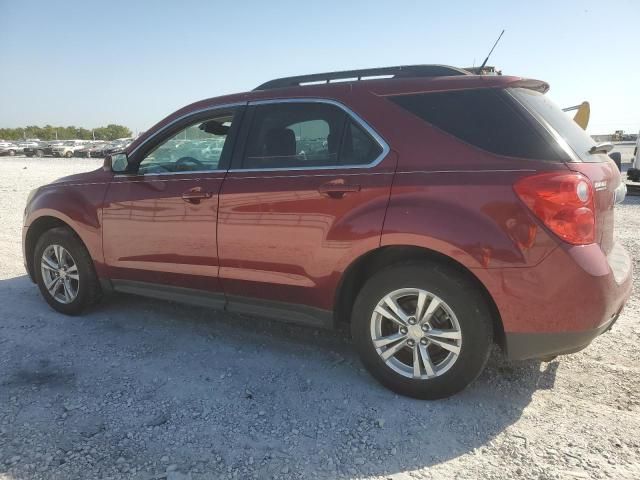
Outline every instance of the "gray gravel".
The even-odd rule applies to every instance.
[[[93,159],[0,158],[0,354],[0,480],[43,478],[51,479],[128,478],[140,479],[271,478],[435,478],[640,479],[640,291],[636,280],[633,297],[612,332],[601,337],[586,351],[545,364],[536,361],[509,363],[496,351],[485,373],[469,389],[449,400],[426,402],[399,397],[375,383],[359,364],[346,334],[308,329],[128,296],[114,296],[84,316],[71,318],[55,313],[45,303],[23,272],[20,242],[21,213],[29,190],[54,178],[99,166]],[[640,197],[630,197],[617,209],[617,235],[633,255],[636,272],[640,271]]]

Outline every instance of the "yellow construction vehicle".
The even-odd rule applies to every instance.
[[[575,110],[574,121],[584,130],[586,130],[589,121],[590,115],[590,106],[589,102],[585,101],[580,104],[562,109],[566,112]]]

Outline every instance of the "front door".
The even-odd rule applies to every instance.
[[[233,132],[240,110],[211,111],[204,119],[200,113],[196,119],[184,121],[142,147],[142,153],[134,153],[130,161],[134,166],[131,173],[115,175],[107,193],[103,215],[103,245],[105,260],[111,279],[168,285],[215,292],[220,291],[216,225],[218,213],[218,194],[228,167],[227,159],[231,153]]]
[[[303,305],[326,311],[332,308],[335,288],[345,267],[357,256],[378,246],[396,160],[384,141],[363,122],[334,102],[306,100],[284,100],[250,103],[238,142],[231,169],[223,184],[220,196],[218,235],[221,264],[220,276],[231,310],[236,299],[238,306],[246,303],[246,297]]]

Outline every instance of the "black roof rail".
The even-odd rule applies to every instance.
[[[344,71],[321,73],[288,77],[271,80],[258,86],[255,90],[262,90],[300,86],[307,84],[312,84],[331,83],[334,81],[364,80],[373,77],[412,78],[469,75],[468,71],[455,67],[443,65],[409,65]]]

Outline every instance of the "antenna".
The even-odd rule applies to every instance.
[[[482,70],[485,66],[488,61],[489,58],[496,46],[500,40],[505,31],[504,28],[495,42],[489,53],[482,64],[479,68],[479,72],[482,72]]]

